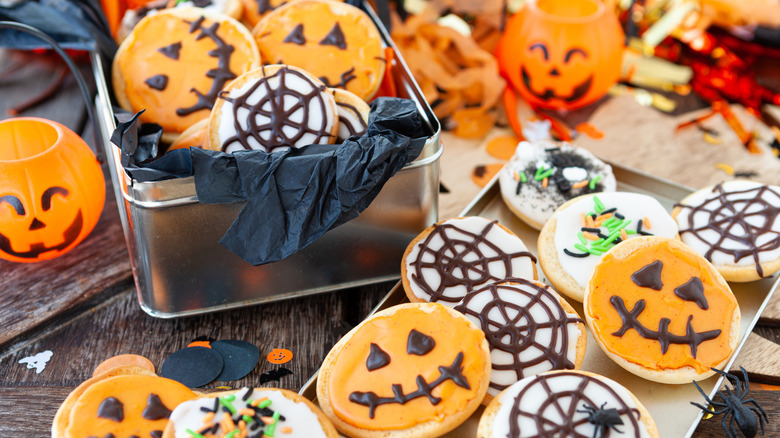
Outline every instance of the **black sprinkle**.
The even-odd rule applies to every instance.
[[[564,249],[564,253],[567,255],[572,256],[570,257],[583,258],[587,257],[591,254],[589,253],[574,253],[565,248]]]
[[[549,153],[556,152],[560,152],[560,149],[556,147],[557,148],[547,148],[546,147],[545,152]]]
[[[625,215],[624,217],[623,215],[619,213],[615,213],[614,216],[621,220],[625,219]]]
[[[602,211],[601,214],[606,214],[613,213],[618,209],[616,208],[610,208],[610,209]],[[616,214],[617,216],[617,213]]]
[[[580,229],[584,232],[589,232],[597,234],[598,234],[602,231],[598,228],[593,228],[583,227]]]
[[[249,398],[251,395],[253,391],[250,389],[246,389],[248,390],[244,392],[246,393],[242,396],[241,400],[246,402]]]

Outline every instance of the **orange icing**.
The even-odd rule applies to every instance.
[[[653,370],[676,369],[689,366],[701,374],[730,356],[729,336],[733,314],[737,306],[736,299],[729,289],[719,286],[714,280],[715,270],[704,258],[681,250],[682,244],[668,239],[654,246],[636,250],[624,259],[616,258],[613,253],[605,254],[595,269],[591,282],[587,311],[592,319],[594,329],[608,350],[631,362]],[[622,327],[622,319],[610,302],[610,298],[615,295],[622,297],[629,312],[641,298],[647,305],[637,320],[648,329],[658,331],[660,318],[670,318],[669,331],[676,335],[685,335],[689,315],[694,315],[691,324],[696,333],[721,329],[719,337],[698,344],[696,358],[692,357],[689,345],[671,344],[664,355],[659,341],[642,338],[635,329],[630,329],[621,337],[611,335]],[[657,260],[664,262],[661,277],[663,287],[661,291],[639,287],[631,279],[632,273]],[[674,289],[686,283],[695,275],[701,279],[709,309],[703,311],[695,302],[683,300],[674,294]]]
[[[181,383],[161,377],[145,375],[122,375],[102,380],[88,387],[75,403],[70,413],[70,421],[65,433],[65,438],[85,438],[89,436],[105,437],[109,432],[118,437],[128,437],[132,435],[148,437],[152,431],[165,429],[169,419],[147,420],[141,416],[146,406],[150,392],[158,395],[163,404],[171,411],[182,402],[195,398],[196,394]],[[124,420],[120,422],[96,416],[99,406],[107,397],[113,397],[119,400],[123,405]]]
[[[363,325],[350,339],[336,359],[329,382],[330,401],[336,415],[345,422],[357,427],[372,430],[384,430],[403,429],[433,420],[442,421],[448,416],[461,411],[478,393],[480,383],[490,365],[483,348],[484,334],[463,318],[457,318],[448,313],[442,305],[426,305],[426,311],[418,307],[401,309],[391,316],[375,317]],[[464,389],[447,380],[432,391],[433,395],[442,399],[439,404],[433,405],[425,396],[411,400],[404,404],[393,403],[377,406],[374,419],[369,418],[369,407],[348,401],[352,392],[374,392],[380,397],[394,397],[392,384],[400,384],[405,395],[417,390],[416,378],[420,374],[429,384],[441,376],[439,366],[450,367],[460,351],[464,353],[462,369],[471,389]],[[435,339],[435,347],[425,355],[421,356],[407,354],[407,339],[412,328]],[[370,372],[366,365],[371,343],[375,343],[390,356],[390,364]]]
[[[215,79],[207,76],[207,71],[218,68],[218,59],[208,53],[217,48],[217,43],[207,36],[196,41],[201,31],[189,32],[190,24],[194,19],[182,18],[172,9],[149,17],[139,23],[123,45],[128,44],[122,56],[117,59],[115,67],[119,68],[123,76],[125,89],[133,111],[147,110],[140,118],[145,122],[159,123],[166,132],[181,132],[198,121],[209,117],[210,109],[199,110],[185,116],[176,115],[176,109],[188,108],[198,103],[198,97],[191,89],[207,95]],[[224,16],[226,20],[220,22],[217,35],[235,48],[230,57],[229,70],[237,76],[259,65],[259,58],[248,31],[235,21]],[[169,76],[165,90],[157,90],[146,84],[146,80],[157,75]],[[177,43],[182,44],[178,60],[174,60],[157,50]],[[203,29],[212,26],[215,20],[207,19],[202,24]]]
[[[296,66],[308,71],[318,78],[326,78],[329,85],[334,86],[342,81],[342,75],[354,68],[352,74],[356,78],[347,82],[346,89],[365,100],[374,96],[383,78],[385,67],[385,55],[379,32],[365,13],[350,5],[326,1],[300,1],[285,5],[266,16],[253,30],[262,59],[268,63],[281,63]],[[331,31],[337,22],[343,32],[346,49],[341,49],[333,45],[325,45],[319,44]],[[300,45],[293,42],[283,42],[299,24],[303,26],[302,34],[305,44]]]

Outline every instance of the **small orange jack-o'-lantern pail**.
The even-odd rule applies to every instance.
[[[512,88],[531,104],[538,107],[554,109],[577,109],[598,100],[617,82],[621,69],[624,34],[613,11],[607,10],[599,0],[529,0],[508,22],[496,51],[501,73],[509,82]]]
[[[100,165],[87,144],[75,133],[63,125],[49,120],[37,118],[16,118],[0,122],[0,258],[18,262],[35,262],[54,258],[72,249],[88,235],[97,223],[105,201],[105,181]]]

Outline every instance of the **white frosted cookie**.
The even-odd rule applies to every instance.
[[[352,136],[361,136],[366,132],[370,108],[368,104],[356,95],[346,90],[335,88],[329,88],[333,94],[337,105],[337,109],[339,124],[337,141],[342,142]]]
[[[523,379],[509,387],[490,403],[480,420],[477,436],[481,438],[511,438],[552,436],[653,438],[659,436],[657,426],[647,410],[629,390],[612,380],[596,374],[580,371],[553,371]]]
[[[672,238],[677,237],[677,226],[674,220],[657,200],[647,195],[627,192],[612,192],[586,195],[573,199],[562,206],[545,225],[540,233],[538,242],[540,265],[548,279],[557,290],[578,301],[582,301],[591,273],[605,251],[624,240],[643,235],[653,235]]]
[[[726,280],[737,282],[751,281],[770,276],[780,270],[780,187],[743,180],[735,180],[726,182],[694,192],[679,203],[672,213],[678,224],[682,241],[710,261]]]
[[[550,141],[538,141],[532,143],[520,141],[512,158],[502,171],[499,180],[502,197],[509,208],[521,219],[534,228],[541,229],[544,224],[560,206],[570,199],[585,194],[597,192],[608,192],[616,190],[616,181],[610,166],[597,158],[587,150],[573,146],[567,143],[558,143]]]
[[[231,153],[242,150],[262,150],[270,152],[312,144],[334,144],[338,130],[338,118],[335,100],[323,83],[305,71],[295,67],[283,65],[268,65],[246,73],[229,84],[217,101],[211,114],[209,125],[209,149]]]
[[[454,309],[462,313],[484,331],[490,347],[492,367],[488,395],[483,403],[487,403],[502,390],[525,377],[552,370],[567,369],[579,369],[584,358],[587,336],[584,322],[572,307],[549,286],[536,281],[519,279],[512,279],[506,282],[494,283],[468,293]]]
[[[204,436],[223,436],[232,430],[245,428],[248,433],[239,436],[253,437],[274,436],[289,438],[336,438],[338,434],[332,424],[317,407],[303,397],[288,390],[272,388],[241,388],[243,389],[212,394],[179,404],[172,412],[163,438],[192,438],[194,432]]]
[[[406,294],[412,302],[438,302],[453,307],[470,291],[491,283],[511,277],[529,279],[536,279],[535,259],[520,238],[495,221],[480,217],[462,217],[442,221],[427,228],[410,243],[405,252],[401,265],[401,277]]]

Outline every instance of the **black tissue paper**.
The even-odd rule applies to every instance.
[[[301,148],[271,153],[260,151],[241,151],[231,154],[196,148],[172,151],[161,158],[147,163],[129,156],[146,156],[154,146],[135,139],[137,135],[125,125],[115,131],[113,139],[122,148],[126,171],[136,180],[151,181],[193,175],[200,203],[247,202],[221,240],[221,244],[251,264],[258,265],[281,260],[301,250],[315,241],[327,231],[356,217],[370,205],[388,179],[420,154],[428,137],[414,101],[395,98],[378,98],[372,103],[366,135],[349,139],[338,145],[309,145]]]

